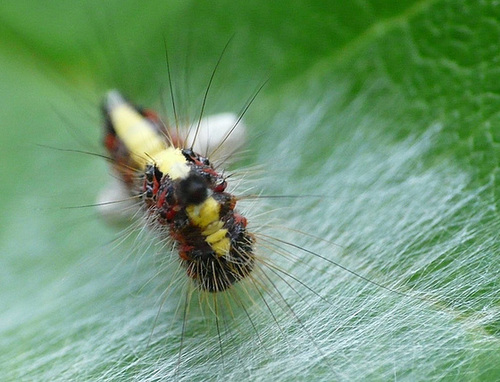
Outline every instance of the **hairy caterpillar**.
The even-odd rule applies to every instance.
[[[87,157],[46,153],[11,144],[17,140],[71,147],[75,140],[61,142],[53,129],[65,124],[83,131],[100,130],[99,118],[82,118],[81,110],[96,111],[106,89],[118,88],[134,102],[152,107],[174,120],[173,114],[159,105],[155,73],[165,80],[165,72],[144,69],[153,49],[150,38],[139,39],[135,46],[152,48],[137,55],[124,44],[107,44],[101,56],[115,55],[109,70],[117,76],[94,80],[105,63],[96,59],[97,72],[88,73],[82,59],[65,60],[59,48],[49,58],[45,54],[61,42],[53,37],[69,35],[55,22],[55,33],[40,33],[44,28],[40,15],[62,14],[72,28],[75,4],[40,11],[18,13],[32,31],[4,49],[7,58],[1,61],[5,92],[2,109],[4,181],[2,243],[3,297],[1,374],[5,380],[33,379],[58,380],[166,379],[176,373],[185,379],[273,379],[332,380],[332,368],[340,379],[487,379],[487,371],[495,370],[498,339],[497,268],[494,260],[498,250],[498,194],[493,169],[496,120],[489,118],[496,105],[480,81],[493,68],[482,54],[471,56],[485,64],[464,73],[465,81],[455,81],[460,68],[446,65],[450,62],[464,63],[460,52],[473,51],[474,39],[463,42],[468,50],[441,49],[445,43],[453,43],[454,34],[435,39],[440,6],[418,7],[396,17],[356,23],[367,33],[338,40],[346,30],[335,25],[326,34],[318,20],[341,21],[342,16],[316,18],[318,8],[299,9],[304,22],[298,23],[279,7],[218,7],[219,17],[199,16],[192,27],[167,3],[169,22],[155,5],[152,12],[173,31],[192,30],[201,62],[212,63],[205,52],[217,50],[228,30],[243,28],[245,37],[237,44],[238,54],[245,62],[230,60],[240,74],[225,82],[221,93],[211,92],[208,113],[238,110],[245,95],[242,91],[258,62],[272,66],[283,61],[289,70],[276,69],[283,82],[269,86],[247,114],[250,158],[226,171],[230,174],[250,165],[266,166],[255,177],[254,190],[228,179],[233,195],[263,194],[263,198],[237,201],[251,229],[298,246],[287,248],[288,258],[281,257],[282,249],[268,247],[264,237],[257,238],[255,253],[265,259],[283,260],[280,267],[328,300],[322,300],[300,284],[293,284],[303,298],[271,271],[273,283],[244,289],[242,279],[221,293],[200,293],[179,263],[177,251],[139,231],[138,237],[106,228],[88,209],[66,211],[57,220],[38,210],[91,203],[107,176],[104,163]],[[33,68],[17,56],[27,48],[43,58],[42,63],[73,82],[63,90],[86,98],[90,79],[98,88],[88,108],[81,102],[63,102],[46,77],[34,75]],[[100,41],[111,35],[128,42],[130,35],[147,36],[143,31],[157,31],[142,5],[124,20],[125,29],[101,28],[96,32]],[[303,247],[400,291],[426,291],[437,297],[438,304],[392,295],[299,249]],[[479,31],[482,23],[469,23],[459,8],[447,14],[448,23]],[[222,298],[215,309],[213,296],[240,297],[230,312]],[[119,20],[124,4],[120,3],[104,22]],[[79,49],[97,44],[83,40],[70,43]],[[118,235],[117,241],[103,249],[95,241],[110,241]],[[21,217],[24,204],[29,201],[37,205]],[[53,105],[66,119],[51,117]],[[191,304],[184,315],[185,297],[191,295]],[[7,29],[16,29],[5,11]],[[120,71],[131,61],[137,70]],[[342,244],[346,250],[335,248],[325,240]],[[324,358],[334,365],[323,372]],[[476,169],[485,177],[474,183]],[[190,50],[174,36],[180,50]],[[198,71],[195,75],[208,79],[207,71]],[[163,269],[167,258],[174,269]],[[261,290],[271,309],[259,297]],[[455,160],[473,158],[472,164]],[[183,82],[176,73],[176,86]],[[140,79],[150,79],[146,88]],[[100,137],[89,140],[97,146]],[[309,193],[323,198],[306,198]],[[302,233],[314,233],[320,240]]]
[[[194,142],[190,147],[185,147],[185,139],[178,137],[171,131],[150,111],[140,111],[128,102],[116,91],[110,91],[103,106],[106,122],[105,145],[111,157],[116,171],[132,197],[137,196],[141,201],[147,214],[147,223],[159,233],[160,240],[174,240],[183,267],[201,290],[215,293],[224,291],[239,281],[249,276],[255,265],[254,238],[246,229],[247,219],[235,211],[237,198],[226,191],[228,176],[218,173],[208,158],[193,151]]]

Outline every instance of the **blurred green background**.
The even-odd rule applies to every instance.
[[[1,204],[0,229],[0,379],[5,380],[171,380],[174,368],[178,380],[361,380],[498,380],[500,376],[499,218],[500,196],[500,6],[491,1],[292,1],[288,2],[194,1],[67,1],[35,2],[6,0],[0,4]],[[189,323],[179,368],[178,344],[182,323],[174,303],[167,302],[154,324],[165,282],[159,277],[153,248],[131,251],[142,238],[123,243],[113,241],[121,232],[105,225],[92,208],[63,209],[59,207],[91,204],[110,176],[106,164],[99,158],[54,150],[37,144],[100,152],[99,100],[108,88],[118,88],[135,101],[169,113],[168,94],[164,39],[171,58],[175,96],[183,113],[197,116],[206,84],[224,46],[232,38],[207,101],[208,112],[239,111],[267,78],[271,79],[246,114],[250,140],[245,164],[265,166],[257,188],[274,195],[319,194],[326,198],[271,202],[290,207],[279,215],[288,225],[342,245],[345,251],[285,229],[274,235],[309,248],[381,283],[423,300],[392,294],[303,252],[294,252],[315,268],[295,266],[292,274],[329,299],[328,303],[312,295],[309,305],[282,282],[283,294],[300,317],[300,324],[286,311],[277,311],[280,327],[269,317],[250,310],[261,339],[245,318],[223,338],[224,356],[221,360],[216,330],[201,319]],[[310,293],[299,284],[302,296]]]

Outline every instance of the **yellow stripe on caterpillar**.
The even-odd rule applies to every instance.
[[[205,240],[219,257],[228,254],[230,249],[230,241],[227,235],[228,230],[223,228],[223,222],[219,220],[220,218],[220,204],[212,197],[208,197],[204,202],[198,205],[191,205],[185,208],[191,223],[198,227],[202,230],[202,235],[205,236]]]
[[[167,175],[173,180],[186,178],[188,176],[190,169],[185,158],[180,149],[172,147],[168,147],[163,150],[152,156],[158,168],[162,173]]]
[[[221,257],[226,255],[229,254],[230,249],[231,247],[231,243],[229,238],[228,237],[224,237],[223,239],[214,243],[209,243],[211,247],[218,257]],[[226,231],[227,233],[227,230],[223,230]]]
[[[133,159],[140,168],[144,168],[149,160],[145,154],[154,157],[160,152],[165,149],[165,141],[158,134],[151,125],[149,121],[129,105],[125,103],[113,105],[109,113],[110,118],[117,135],[124,143],[130,152]]]
[[[133,107],[116,91],[110,91],[107,96],[108,102],[108,114],[114,129],[117,135],[123,142],[129,151],[133,160],[138,167],[142,169],[153,160],[161,172],[170,176],[172,180],[185,178],[189,172],[186,159],[180,149],[168,146],[166,144],[165,138],[152,126],[150,121],[142,115]]]
[[[228,231],[226,230],[228,229],[220,229],[220,230],[210,235],[206,236],[206,237],[205,241],[210,244],[214,244],[221,241],[225,238]]]
[[[215,233],[221,229],[223,228],[223,222],[219,220],[211,223],[202,231],[202,235],[206,236],[207,237]]]
[[[220,217],[220,205],[214,198],[210,196],[202,203],[198,205],[191,205],[186,207],[186,211],[191,222],[195,225],[204,230],[212,223],[218,221]]]

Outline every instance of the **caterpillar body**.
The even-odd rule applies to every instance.
[[[236,211],[237,198],[226,191],[227,183],[225,176],[217,172],[209,159],[196,153],[190,148],[181,148],[182,140],[164,127],[154,113],[147,111],[141,111],[125,100],[118,91],[110,91],[107,95],[103,107],[106,123],[105,145],[110,155],[116,170],[131,195],[141,199],[149,221],[162,238],[173,239],[176,244],[180,260],[190,278],[195,280],[200,289],[211,292],[219,292],[228,288],[249,274],[253,269],[255,261],[253,251],[254,236],[246,230],[247,220]]]

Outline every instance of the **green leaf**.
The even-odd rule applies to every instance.
[[[488,1],[346,1],[238,2],[225,0],[216,2],[153,1],[146,4],[130,1],[51,2],[43,5],[7,1],[0,4],[0,89],[2,132],[0,266],[0,375],[2,380],[235,380],[498,380],[500,376],[500,234],[500,90],[498,48],[500,41],[500,6]],[[271,249],[262,235],[259,250],[295,278],[268,271],[278,291],[263,292],[272,314],[256,290],[236,293],[247,309],[235,306],[216,321],[204,300],[199,308],[196,296],[184,322],[185,277],[173,264],[165,270],[164,261],[176,257],[145,233],[134,234],[107,225],[91,205],[112,175],[103,160],[95,156],[51,149],[37,144],[102,153],[99,103],[106,89],[118,88],[138,103],[159,109],[173,121],[165,59],[165,40],[171,62],[175,99],[180,110],[195,121],[213,68],[231,37],[207,100],[208,113],[239,110],[269,76],[270,80],[245,115],[249,136],[245,166],[261,166],[251,187],[265,195],[305,196],[259,200],[247,206],[249,225],[295,246],[274,241],[281,249]],[[361,277],[336,266],[324,258],[343,265]],[[284,252],[291,253],[287,261],[279,262]],[[223,296],[217,307],[227,310]]]

